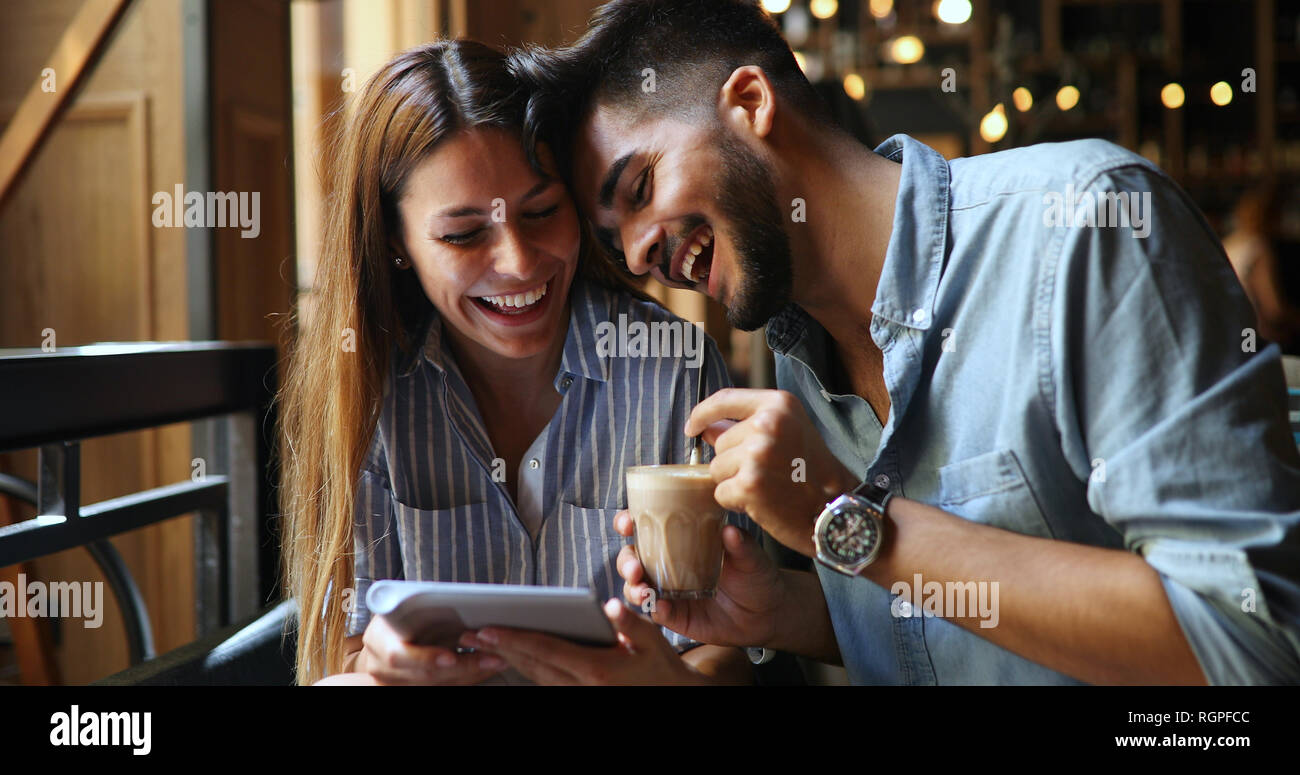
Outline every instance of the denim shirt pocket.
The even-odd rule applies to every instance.
[[[404,566],[409,580],[456,582],[487,581],[473,565],[473,540],[488,541],[487,536],[475,534],[481,532],[483,521],[476,517],[489,506],[483,502],[465,504],[448,508],[431,510],[413,508],[395,499],[393,503]]]
[[[1047,538],[1054,537],[1014,451],[1005,448],[949,464],[939,469],[940,494],[938,507],[965,519],[1023,534]]]

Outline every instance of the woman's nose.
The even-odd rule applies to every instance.
[[[503,224],[502,238],[494,255],[494,269],[499,275],[526,277],[530,274],[536,262],[536,252],[514,224]]]

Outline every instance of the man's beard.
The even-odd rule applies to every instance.
[[[730,325],[743,331],[752,331],[760,327],[789,303],[792,290],[792,260],[789,239],[782,226],[782,211],[777,202],[775,187],[771,172],[759,157],[724,129],[719,132],[718,145],[721,157],[721,167],[717,177],[720,210],[727,219],[726,229],[738,255],[739,277],[733,279],[734,289],[726,313]]]

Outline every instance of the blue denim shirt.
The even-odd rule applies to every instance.
[[[1298,683],[1300,666],[1300,458],[1288,428],[1284,381],[1277,346],[1252,340],[1253,313],[1215,236],[1186,194],[1144,159],[1102,140],[1044,144],[950,162],[909,136],[894,136],[875,151],[903,164],[892,233],[872,311],[871,336],[884,355],[884,380],[893,406],[883,428],[865,399],[829,392],[833,348],[824,329],[794,304],[770,321],[766,336],[776,355],[778,385],[799,397],[835,455],[857,475],[969,520],[1029,535],[1137,552],[1158,572],[1178,621],[1210,683]],[[850,680],[866,684],[1077,683],[1073,678],[1026,660],[943,618],[891,616],[892,593],[862,577],[850,578],[818,568]],[[1115,227],[1116,214],[1085,210],[1105,192],[1131,192],[1141,208]],[[1061,589],[1060,604],[1068,607],[1075,590]]]

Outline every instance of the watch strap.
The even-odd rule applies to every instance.
[[[865,499],[878,509],[883,518],[889,500],[894,496],[890,490],[875,485],[869,477],[851,491],[850,494]]]

